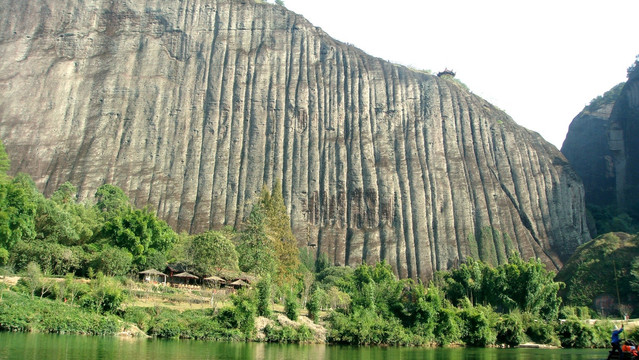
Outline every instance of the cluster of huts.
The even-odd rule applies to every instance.
[[[201,277],[173,267],[168,266],[163,273],[155,269],[149,269],[138,273],[140,281],[154,284],[174,287],[178,288],[195,289],[200,289],[204,287],[236,290],[251,286],[251,283],[255,281],[254,277],[241,273],[240,274],[228,272],[219,274],[221,276],[215,276]]]

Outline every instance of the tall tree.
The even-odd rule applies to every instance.
[[[98,188],[95,195],[96,201],[96,208],[102,212],[105,218],[113,216],[119,212],[127,209],[131,207],[130,204],[129,199],[123,191],[123,190],[116,186],[109,184],[105,184]]]
[[[18,174],[12,181],[0,182],[0,247],[10,251],[12,246],[19,240],[32,240],[35,236],[35,219],[37,204],[36,206],[37,197],[41,196],[37,191],[33,182],[26,174]]]
[[[9,171],[10,167],[10,160],[3,144],[1,140],[0,142],[0,181],[6,180],[8,177],[7,172]]]
[[[265,219],[266,231],[267,236],[273,245],[278,260],[277,279],[279,283],[288,282],[292,281],[297,275],[297,271],[300,265],[299,254],[299,250],[297,246],[297,241],[294,236],[290,225],[290,221],[284,201],[280,181],[278,180],[274,185],[270,195],[267,189],[263,189],[260,201],[263,205],[266,217]]]
[[[195,272],[204,275],[211,275],[223,269],[228,270],[238,270],[238,255],[234,245],[223,233],[216,231],[208,231],[191,237],[186,252],[190,262]]]
[[[139,270],[146,267],[148,258],[158,253],[166,255],[173,245],[177,240],[177,234],[163,221],[157,218],[156,215],[147,208],[141,209],[135,209],[129,208],[114,215],[105,223],[99,236],[110,244],[126,249],[134,256],[133,263]]]
[[[261,202],[259,202],[254,205],[241,233],[238,240],[237,250],[239,255],[239,266],[242,271],[254,273],[258,275],[274,274],[277,266],[277,255],[266,233],[265,216],[265,212]]]

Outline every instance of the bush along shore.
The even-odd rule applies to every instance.
[[[534,260],[526,262],[514,256],[509,264],[494,268],[477,261],[471,261],[450,272],[441,273],[427,286],[408,280],[398,280],[387,264],[361,265],[356,268],[325,266],[317,272],[306,293],[301,284],[298,289],[284,291],[266,276],[251,288],[229,295],[218,295],[212,290],[190,291],[134,282],[130,279],[107,277],[99,273],[91,280],[73,278],[45,279],[33,268],[12,287],[0,282],[0,331],[10,331],[92,335],[138,335],[162,338],[222,341],[253,341],[307,343],[318,342],[358,345],[437,346],[515,346],[526,343],[572,348],[607,348],[614,322],[607,320],[587,321],[597,314],[585,307],[561,306],[557,293],[558,286],[540,263]],[[639,333],[631,329],[626,336],[637,341]]]

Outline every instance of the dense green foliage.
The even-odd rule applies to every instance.
[[[580,246],[561,271],[557,275],[556,279],[566,283],[566,289],[561,293],[569,304],[579,306],[593,306],[595,300],[601,296],[606,296],[623,305],[636,304],[636,300],[639,296],[639,287],[632,285],[639,283],[638,261],[639,257],[639,236],[622,233],[608,233]],[[620,315],[617,309],[604,308],[605,315],[611,314]],[[597,307],[596,311],[601,311],[601,307]]]
[[[85,311],[80,308],[67,305],[61,302],[47,299],[37,299],[29,300],[28,295],[23,295],[12,292],[5,292],[0,307],[0,330],[9,331],[31,331],[55,333],[96,335],[113,335],[118,332],[122,325],[120,320],[111,314],[106,316]]]
[[[298,270],[300,266],[300,260],[297,242],[292,233],[290,225],[290,219],[287,214],[282,195],[280,182],[276,182],[271,193],[265,187],[244,224],[244,228],[238,239],[237,248],[239,256],[239,266],[242,271],[263,275],[270,274],[278,285],[294,282],[300,276]]]
[[[508,263],[495,268],[488,266],[480,261],[470,259],[458,268],[444,274],[440,274],[437,281],[453,304],[459,304],[461,300],[468,299],[473,305],[482,304],[490,305],[500,311],[506,313],[517,310],[525,312],[548,319],[556,319],[561,301],[557,294],[562,285],[553,280],[554,274],[546,270],[544,265],[537,259],[531,259],[527,262],[516,256],[512,256]]]
[[[238,270],[238,255],[234,245],[222,232],[214,231],[210,231],[191,237],[187,247],[187,262],[194,271],[199,274],[215,274],[222,270]]]
[[[587,211],[589,218],[589,222],[594,223],[594,233],[591,229],[592,236],[604,234],[611,232],[616,232],[635,233],[639,232],[639,220],[636,215],[633,217],[626,212],[616,208],[615,206],[607,206],[605,207],[587,204]]]
[[[427,287],[408,279],[398,280],[388,264],[380,263],[374,266],[361,265],[354,269],[332,267],[325,269],[317,276],[318,288],[342,292],[348,295],[349,303],[346,307],[336,308],[327,319],[330,326],[328,337],[331,342],[358,344],[390,344],[405,345],[462,343],[471,346],[489,346],[499,343],[513,346],[530,339],[550,344],[558,343],[555,327],[561,301],[556,294],[562,285],[553,281],[553,275],[537,260],[524,261],[514,255],[507,263],[494,268],[481,262],[470,259],[457,269],[437,275],[435,280]]]
[[[77,202],[76,196],[77,190],[71,183],[65,183],[48,199],[38,192],[28,175],[20,174],[13,178],[5,175],[0,181],[0,265],[8,265],[18,272],[25,270],[30,262],[38,263],[45,274],[64,275],[68,272],[86,276],[90,270],[112,276],[123,275],[152,266],[165,266],[167,256],[177,239],[175,232],[164,222],[147,209],[134,209],[120,188],[110,185],[103,185],[95,193],[96,204]]]

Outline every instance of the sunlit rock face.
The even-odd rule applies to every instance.
[[[588,237],[585,222],[583,186],[562,155],[538,135],[515,124],[510,117],[452,80],[417,72],[368,55],[354,47],[334,40],[299,15],[280,6],[242,1],[186,0],[24,0],[3,2],[0,7],[0,132],[12,161],[12,172],[28,172],[47,195],[67,180],[78,186],[81,199],[90,198],[100,184],[111,183],[123,188],[137,206],[148,205],[176,229],[195,233],[226,225],[239,225],[264,184],[270,186],[280,178],[292,226],[301,246],[325,253],[337,264],[352,265],[386,259],[400,276],[427,279],[437,270],[451,268],[469,256],[493,263],[504,263],[511,252],[539,258],[555,269]]]

